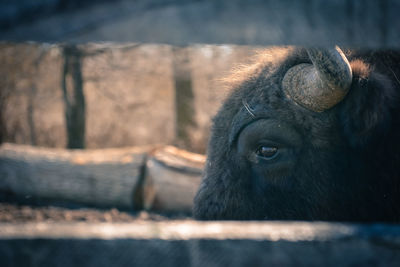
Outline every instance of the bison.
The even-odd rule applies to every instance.
[[[193,212],[195,218],[205,220],[318,220],[367,222],[372,221],[400,222],[400,53],[392,50],[379,51],[328,49],[286,47],[266,49],[259,55],[254,63],[234,73],[229,80],[233,90],[214,118],[208,149],[208,155],[203,180],[195,197]]]

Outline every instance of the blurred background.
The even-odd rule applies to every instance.
[[[21,43],[1,43],[0,48],[1,72],[0,87],[0,109],[1,141],[38,146],[64,148],[102,148],[159,144],[168,144],[199,153],[205,153],[210,127],[210,120],[228,92],[221,79],[226,76],[234,65],[247,63],[257,50],[255,47],[228,45],[194,45],[182,47],[158,44],[113,43],[65,44]]]
[[[396,47],[400,40],[398,13],[400,2],[393,0],[373,1],[332,0],[328,1],[307,0],[233,1],[214,0],[116,0],[35,0],[0,0],[0,76],[0,142],[9,142],[39,146],[65,148],[101,148],[158,144],[171,144],[194,152],[205,153],[211,119],[229,90],[220,81],[235,66],[248,62],[260,47],[268,45],[310,45],[327,46],[336,44],[349,47],[377,48]]]

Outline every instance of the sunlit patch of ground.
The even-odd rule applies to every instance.
[[[106,222],[115,223],[141,221],[161,221],[174,219],[185,220],[191,217],[187,214],[162,214],[153,212],[141,211],[119,210],[115,208],[101,209],[103,208],[90,207],[79,205],[73,205],[69,203],[56,202],[52,202],[44,200],[30,199],[22,199],[0,193],[0,223],[6,223],[37,222]]]
[[[62,207],[50,206],[34,206],[22,205],[7,203],[0,203],[0,222],[76,222],[80,221],[89,222],[125,222],[149,220],[154,221],[158,221],[167,220],[173,218],[178,218],[183,219],[183,216],[172,216],[162,215],[145,211],[135,212],[120,211],[114,208],[105,210],[90,208],[70,209]]]

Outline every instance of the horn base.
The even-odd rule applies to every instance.
[[[304,108],[317,112],[322,112],[331,108],[344,99],[348,91],[340,90],[333,90],[329,87],[323,84],[318,78],[318,74],[312,64],[307,64],[303,63],[295,66],[288,70],[282,81],[282,87],[284,92],[287,97]]]
[[[336,46],[334,49],[320,49],[312,48],[306,49],[312,64],[303,63],[290,68],[285,75],[282,81],[282,86],[283,90],[287,96],[298,104],[310,110],[317,112],[322,112],[331,108],[343,100],[350,88],[352,81],[352,71],[349,63],[346,57],[339,47]]]

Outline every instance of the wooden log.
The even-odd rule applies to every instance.
[[[32,197],[74,202],[106,207],[132,208],[138,187],[142,182],[146,156],[151,149],[150,147],[86,150],[73,150],[40,148],[28,146],[11,144],[3,144],[0,148],[0,191],[10,192],[20,196],[32,196]]]
[[[372,224],[365,225],[319,222],[213,222],[175,221],[153,222],[139,221],[127,223],[23,223],[16,224],[0,223],[0,254],[2,266],[94,266],[98,267],[119,266],[228,266],[232,267],[239,266],[399,266],[400,225]]]
[[[191,212],[193,199],[200,183],[202,178],[202,172],[205,161],[205,156],[203,155],[192,153],[174,147],[168,146],[161,149],[156,150],[150,155],[146,165],[146,171],[143,190],[143,207],[148,210],[171,212]]]

